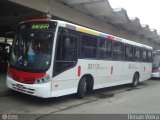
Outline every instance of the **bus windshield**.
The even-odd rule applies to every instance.
[[[159,68],[160,66],[160,52],[157,52],[153,54],[153,67]]]
[[[52,52],[53,41],[54,35],[54,30],[43,30],[41,29],[46,27],[45,26],[40,28],[41,27],[35,27],[36,25],[39,26],[34,24],[33,23],[32,27],[33,28],[36,28],[36,29],[19,30],[16,34],[13,43],[12,51],[10,59],[10,65],[18,69],[20,69],[26,71],[35,71],[33,72],[46,71],[50,67]],[[35,26],[33,27],[33,24]]]

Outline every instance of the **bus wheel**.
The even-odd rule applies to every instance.
[[[136,87],[138,85],[139,81],[139,76],[136,72],[133,77],[133,80],[131,84],[132,87]]]
[[[87,85],[86,78],[84,76],[80,81],[78,87],[77,93],[77,97],[81,99],[84,98],[87,90]]]

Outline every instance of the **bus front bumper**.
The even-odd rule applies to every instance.
[[[50,82],[41,84],[25,84],[18,82],[14,80],[8,76],[7,77],[7,82],[6,80],[7,87],[16,91],[24,93],[30,95],[39,97],[44,98],[49,98],[50,96],[50,92],[51,94],[50,89],[51,85]]]
[[[155,72],[151,74],[151,77],[156,78],[160,78],[160,72]]]

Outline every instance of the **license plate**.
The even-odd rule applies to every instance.
[[[19,84],[17,84],[16,87],[20,89],[23,89],[23,85]]]

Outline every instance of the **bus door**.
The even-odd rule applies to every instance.
[[[78,53],[77,49],[78,37],[75,35],[70,34],[68,33],[64,33],[59,30],[58,36],[57,38],[55,58],[54,61],[55,59],[53,70],[53,78],[54,76],[52,83],[52,90],[56,91],[61,90],[59,91],[68,90],[74,88],[75,88],[78,81],[77,78],[78,78],[77,73],[77,63]]]

